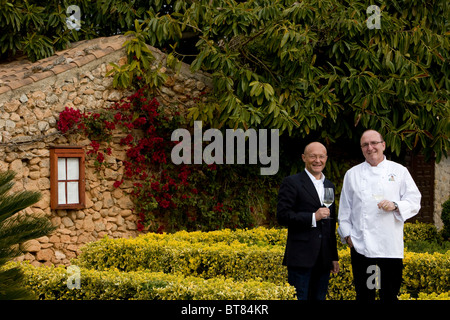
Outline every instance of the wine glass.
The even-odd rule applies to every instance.
[[[375,183],[372,187],[372,196],[377,202],[377,204],[384,199],[384,190],[382,184],[378,182],[379,183]],[[378,210],[381,212],[381,209]]]
[[[324,197],[323,201],[325,206],[328,208],[331,206],[334,201],[334,192],[333,188],[324,188]],[[324,218],[325,219],[331,219],[329,215],[328,217]]]

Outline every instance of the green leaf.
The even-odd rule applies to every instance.
[[[284,47],[289,38],[289,33],[287,29],[284,34],[280,43],[280,47]]]

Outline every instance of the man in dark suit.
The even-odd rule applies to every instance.
[[[328,209],[323,204],[323,198],[324,188],[335,188],[332,182],[326,179],[322,172],[325,166],[327,158],[327,152],[325,146],[318,142],[313,142],[306,146],[302,158],[305,163],[305,170],[297,174],[286,177],[282,182],[278,193],[277,218],[279,224],[288,227],[288,234],[283,263],[288,269],[288,282],[296,288],[298,300],[325,300],[329,282],[330,272],[339,273],[337,246],[335,234],[336,225],[335,206],[334,202]]]

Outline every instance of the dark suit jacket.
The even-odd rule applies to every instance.
[[[331,268],[332,261],[338,261],[338,256],[335,232],[336,228],[335,202],[330,207],[330,213],[331,219],[317,221],[317,227],[312,227],[312,213],[317,211],[322,206],[316,190],[311,180],[305,171],[301,171],[303,172],[284,178],[279,189],[277,211],[277,219],[279,224],[288,228],[288,233],[286,247],[283,261],[283,265],[290,267],[312,267],[318,262],[322,268]],[[324,179],[324,188],[328,187],[335,188],[331,181]]]

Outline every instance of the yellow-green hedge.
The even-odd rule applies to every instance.
[[[81,268],[81,289],[68,289],[66,284],[68,275],[64,267],[34,267],[28,264],[21,264],[27,280],[27,286],[33,289],[41,299],[289,299],[293,298],[294,290],[287,284],[285,279],[272,282],[253,277],[250,273],[245,280],[237,281],[231,278],[219,275],[208,279],[179,273],[152,272],[147,270],[124,272],[114,268],[102,271],[91,269]],[[406,253],[404,263],[403,282],[400,299],[447,299],[449,290],[449,255],[420,253]],[[328,292],[327,299],[332,300],[347,300],[355,298],[349,250],[340,250],[340,273],[336,275],[331,275]],[[281,266],[274,269],[285,273],[285,267]]]
[[[287,284],[278,285],[260,280],[236,281],[229,278],[220,277],[205,279],[198,277],[143,271],[125,272],[114,269],[102,271],[80,268],[80,289],[68,289],[67,282],[69,275],[65,267],[35,267],[27,263],[9,263],[6,267],[20,266],[24,273],[26,281],[25,285],[32,290],[39,299],[56,300],[118,300],[130,299],[145,300],[232,300],[291,300],[295,298],[295,289]],[[342,282],[348,272],[344,272],[337,276],[332,276],[327,299],[354,299],[355,296],[351,282],[351,277]],[[416,296],[409,293],[402,293],[398,298],[402,300],[450,300],[450,291],[439,293],[432,293],[421,292]],[[343,268],[350,267],[345,262]],[[345,255],[346,260],[349,255]]]
[[[216,243],[219,242],[229,243],[238,242],[253,245],[263,246],[278,245],[284,246],[286,242],[287,232],[287,228],[271,228],[260,227],[251,229],[240,229],[234,230],[226,229],[208,232],[196,231],[192,232],[182,231],[170,234],[165,233],[163,234],[149,233],[139,236],[138,238],[149,241],[154,240],[182,240],[190,242]],[[405,223],[404,228],[404,241],[427,240],[435,240],[439,237],[436,227],[430,224],[416,222],[414,223]]]
[[[190,232],[184,231],[179,231],[175,233],[169,234],[166,233],[162,234],[149,233],[142,235],[136,238],[149,241],[156,240],[173,240],[208,243],[213,244],[218,242],[229,243],[237,242],[250,245],[263,246],[279,245],[284,246],[286,242],[287,233],[287,229],[283,228],[279,229],[273,228],[258,227],[251,229],[239,229],[235,230],[225,229],[207,232],[197,231]]]
[[[256,254],[269,252],[269,257],[273,252],[283,252],[286,241],[287,229],[280,229],[260,227],[248,230],[238,230],[232,231],[228,229],[209,232],[190,232],[182,231],[171,234],[161,234],[149,233],[133,239],[119,239],[115,240],[105,239],[89,244],[83,248],[83,253],[80,259],[85,265],[101,270],[113,267],[127,271],[146,269],[156,271],[171,272],[174,268],[173,263],[167,263],[167,259],[174,255],[178,258],[179,253],[174,254],[172,250],[183,251],[196,251],[200,253],[207,253],[212,250],[217,251],[215,247],[222,249],[226,252],[233,250],[237,253],[243,250]],[[427,240],[435,239],[437,234],[436,228],[432,225],[421,223],[406,223],[405,228],[405,241],[421,239]],[[186,261],[181,261],[180,268],[206,275],[212,271],[202,270],[210,267],[210,263],[204,264],[200,258],[191,262],[190,266],[186,266]],[[105,254],[103,247],[107,245],[110,252],[118,251],[117,254]],[[340,246],[344,250],[347,246]]]
[[[284,250],[283,246],[268,246],[264,247],[249,245],[235,241],[231,243],[217,242],[213,244],[209,242],[192,242],[169,239],[147,241],[141,238],[131,239],[114,239],[105,238],[99,241],[88,244],[84,247],[78,260],[72,263],[91,269],[106,270],[113,268],[127,272],[131,271],[146,270],[154,272],[175,273],[198,276],[205,278],[211,278],[219,276],[223,276],[237,280],[242,280],[258,278],[275,283],[285,282],[287,274],[286,268],[280,264]]]
[[[422,240],[431,241],[438,240],[439,236],[437,229],[433,224],[421,223],[416,221],[415,223],[404,223],[404,242]]]
[[[434,253],[419,253],[405,252],[403,275],[403,286],[407,292],[416,295],[420,292],[425,293],[444,293],[450,291],[450,250],[446,254]]]
[[[67,275],[64,267],[52,268],[46,267],[36,268],[27,264],[22,265],[29,285],[42,299],[293,299],[294,289],[287,284],[287,269],[281,265],[286,237],[286,229],[273,229],[257,228],[249,230],[224,230],[212,232],[178,232],[174,234],[146,234],[133,239],[112,239],[106,238],[86,245],[82,250],[82,255],[71,263],[81,267],[82,288],[69,290],[66,285]],[[447,299],[450,288],[450,251],[445,254],[414,253],[405,251],[403,280],[400,299]],[[349,248],[345,247],[339,250],[341,272],[337,275],[331,275],[327,298],[332,300],[351,299],[355,298]],[[424,224],[413,224],[406,229],[410,238],[434,237],[432,228],[420,226]]]
[[[218,277],[232,278],[238,281],[244,281],[250,279],[259,279],[277,284],[285,284],[287,277],[287,270],[281,263],[284,250],[284,245],[256,245],[238,242],[217,242],[219,238],[210,239],[203,233],[199,233],[196,241],[193,236],[188,242],[183,237],[173,238],[168,235],[155,235],[131,239],[105,239],[89,244],[84,248],[79,260],[73,262],[84,267],[100,270],[116,269],[129,272],[143,270],[154,272],[176,273],[186,276],[195,276],[207,279]],[[450,265],[450,251],[445,254],[414,253],[405,251],[402,293],[409,293],[416,297],[419,292],[430,293],[441,293],[450,291],[449,271]],[[341,272],[337,275],[331,275],[328,298],[333,300],[346,299],[354,299],[355,295],[352,283],[353,279],[352,274],[349,248],[339,250]]]
[[[421,298],[420,293],[425,301],[423,294],[431,295],[429,296],[444,294],[450,292],[450,251],[445,254],[437,253],[430,254],[428,253],[414,253],[405,251],[403,275],[403,280],[400,292],[406,300],[410,296]],[[356,295],[354,289],[350,253],[349,249],[339,251],[340,264],[341,272],[337,275],[331,275],[330,280],[327,298],[335,300],[347,299],[354,299]]]
[[[222,277],[207,279],[197,277],[144,271],[125,272],[113,269],[106,271],[102,271],[80,268],[80,288],[68,289],[67,282],[70,275],[64,267],[35,267],[27,263],[11,263],[10,266],[20,265],[25,275],[26,286],[31,289],[39,299],[54,300],[74,300],[115,300],[120,299],[155,300],[284,300],[295,299],[295,289],[287,284],[278,285],[258,280],[236,281]]]
[[[411,297],[411,295],[409,294],[402,294],[399,296],[399,300],[450,300],[450,292],[440,293],[442,294],[432,293],[429,294],[425,293],[419,293],[417,298]]]
[[[327,295],[327,299],[332,300],[354,300],[356,296],[353,284],[353,277],[351,264],[350,253],[350,249],[338,250],[339,258],[340,271],[337,275],[331,273]]]

